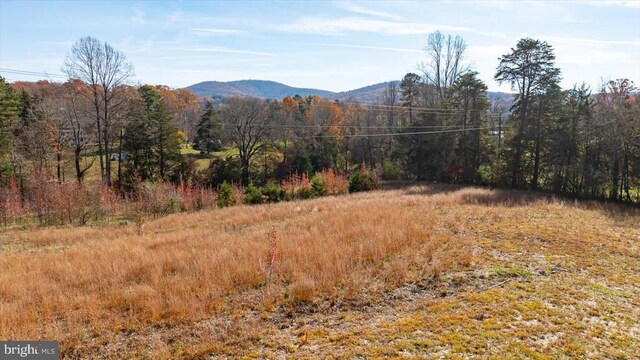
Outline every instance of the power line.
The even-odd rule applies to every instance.
[[[407,110],[426,111],[449,112],[479,112],[486,113],[490,111],[486,110],[472,110],[474,109],[463,111],[465,110],[453,109],[433,108],[416,106],[412,106],[408,107],[400,105],[371,104],[367,105],[362,104],[357,102],[340,101],[341,104],[347,104],[360,105],[365,107],[374,108],[390,109]]]
[[[457,132],[468,131],[475,131],[487,129],[492,129],[489,127],[478,127],[474,128],[457,129],[447,130],[432,131],[418,132],[400,132],[377,134],[359,134],[347,135],[349,134],[341,135],[320,135],[304,137],[292,137],[297,139],[314,138],[335,138],[342,137],[346,138],[361,137],[370,137],[393,136],[416,135],[436,134]]]
[[[307,125],[285,124],[274,124],[270,125],[267,125],[267,127],[274,128],[310,128],[312,129],[320,127],[333,127],[337,128],[358,129],[444,129],[455,128],[459,127],[463,127],[463,125],[428,125],[420,126],[422,125],[409,126],[395,125],[387,126],[389,125],[371,126],[345,125]],[[469,127],[473,124],[468,124]]]
[[[497,114],[491,113],[490,111],[468,110],[469,111],[461,110],[415,110],[415,107],[413,111],[412,110],[413,115],[422,115],[426,114],[441,115],[459,115],[472,113],[477,111],[481,115],[489,116],[493,117],[497,117]],[[363,114],[365,111],[374,112],[388,113],[390,112],[398,114],[400,113],[397,110],[380,108],[372,108],[368,109],[363,107],[362,112]]]
[[[60,74],[51,73],[45,72],[40,72],[24,70],[17,69],[1,68],[0,67],[0,72],[2,73],[6,73],[15,75],[32,76],[49,77],[62,78],[66,79],[68,77],[67,76]]]

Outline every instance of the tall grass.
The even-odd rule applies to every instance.
[[[346,303],[364,301],[372,289],[392,288],[402,283],[431,277],[452,267],[469,265],[470,239],[455,237],[438,229],[430,205],[415,206],[416,197],[398,198],[392,194],[377,192],[346,197],[330,197],[308,201],[287,202],[253,207],[240,206],[211,211],[172,215],[148,222],[143,235],[139,236],[133,227],[96,227],[19,231],[10,234],[18,245],[13,251],[5,251],[0,258],[0,314],[0,338],[53,338],[61,340],[64,348],[71,348],[89,334],[107,337],[124,329],[132,330],[151,325],[167,325],[206,318],[225,308],[229,298],[259,304],[261,290],[269,280],[272,294],[291,307],[311,303],[324,298],[337,298]],[[265,254],[270,254],[269,262],[265,263]]]
[[[135,226],[60,227],[25,230],[8,228],[0,239],[0,339],[58,339],[64,355],[84,358],[92,346],[99,348],[128,334],[136,333],[137,345],[147,340],[144,335],[183,324],[188,329],[199,321],[219,316],[233,316],[251,311],[268,315],[270,311],[284,309],[283,313],[321,309],[328,303],[349,307],[375,303],[399,287],[409,283],[439,287],[451,276],[496,260],[490,250],[516,251],[524,257],[531,248],[542,254],[586,254],[592,249],[623,252],[638,258],[637,243],[627,241],[637,233],[638,210],[615,212],[612,206],[587,203],[573,204],[549,197],[522,192],[435,186],[416,186],[408,188],[251,206],[238,206],[171,215],[145,221],[144,233],[137,233]],[[603,241],[619,235],[619,231],[626,231],[626,242]],[[175,194],[190,192],[186,184]],[[608,227],[619,221],[624,227]]]

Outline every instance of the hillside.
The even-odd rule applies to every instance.
[[[373,104],[380,100],[389,82],[384,82],[375,84],[352,90],[341,92],[334,92],[325,90],[293,87],[273,81],[259,80],[242,80],[228,82],[212,81],[208,81],[195,84],[188,87],[187,88],[199,96],[206,97],[214,97],[221,98],[233,96],[246,96],[255,97],[263,99],[282,99],[283,97],[299,95],[303,97],[310,96],[320,96],[332,100],[336,100],[345,101],[350,100],[359,102],[365,104]],[[488,97],[492,104],[498,104],[507,111],[513,98],[512,94],[497,92],[488,92]],[[399,80],[394,82],[399,85]]]
[[[320,96],[328,99],[345,101],[352,100],[367,104],[368,103],[375,103],[382,95],[385,89],[388,85],[388,82],[380,83],[344,92],[333,92],[324,90],[292,87],[287,85],[272,81],[256,80],[242,80],[229,82],[207,81],[192,85],[186,88],[192,91],[197,95],[205,97],[215,97],[248,96],[266,99],[282,99],[283,97],[299,95],[303,97],[310,96]]]
[[[490,102],[497,112],[510,112],[510,108],[514,99],[514,94],[507,93],[501,92],[487,92],[487,97]]]
[[[312,358],[321,355],[331,358],[631,358],[640,352],[640,286],[640,211],[599,203],[564,201],[535,193],[446,186],[415,186],[342,196],[247,207],[243,206],[174,215],[147,221],[141,237],[132,223],[72,228],[5,229],[0,237],[0,314],[0,339],[59,339],[63,358]]]
[[[341,101],[354,100],[366,104],[372,104],[382,99],[384,93],[390,82],[384,82],[348,91],[337,93],[332,96],[332,99],[336,99]],[[400,81],[393,81],[399,85]]]
[[[316,95],[326,97],[331,96],[335,93],[328,91],[315,89],[299,88],[292,87],[287,85],[272,81],[258,80],[240,80],[238,81],[223,82],[215,81],[207,81],[192,85],[186,88],[192,91],[197,95],[206,97],[213,96],[218,97],[241,96],[248,96],[266,99],[281,99],[287,96],[293,96],[297,94],[304,97],[311,95]]]

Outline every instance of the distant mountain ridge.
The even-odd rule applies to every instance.
[[[292,96],[299,95],[303,97],[312,96],[319,96],[333,100],[346,100],[350,99],[364,103],[375,103],[378,98],[384,91],[390,82],[386,82],[370,85],[365,87],[343,92],[335,92],[318,89],[293,87],[273,81],[263,80],[241,80],[228,82],[214,81],[206,81],[186,87],[198,96],[209,97],[249,96],[264,99],[281,99],[287,96]],[[399,85],[399,80],[394,82]]]
[[[349,100],[357,101],[364,104],[372,104],[379,100],[390,83],[395,83],[399,86],[400,81],[392,81],[379,83],[352,90],[341,92],[335,92],[318,89],[293,87],[273,81],[263,80],[241,80],[228,82],[214,81],[206,81],[186,87],[198,96],[222,98],[233,96],[247,96],[265,99],[274,99],[279,100],[287,96],[292,96],[299,95],[303,97],[312,96],[320,96],[327,99],[344,101]],[[513,98],[512,94],[497,92],[488,92],[488,97],[494,104],[498,99],[502,103],[510,103]]]
[[[325,97],[331,96],[336,93],[319,89],[301,88],[292,87],[278,82],[265,80],[240,80],[227,82],[213,81],[207,81],[192,85],[186,88],[192,91],[197,95],[202,96],[227,97],[232,96],[248,96],[266,99],[281,99],[287,96],[293,96],[297,94],[303,97],[314,95]]]
[[[392,81],[388,82],[379,83],[352,90],[342,92],[334,94],[332,99],[337,100],[343,101],[350,100],[354,100],[366,104],[372,104],[381,99],[385,91],[388,87],[390,83],[395,83],[399,92],[399,87],[400,81]],[[398,96],[399,99],[399,93]]]

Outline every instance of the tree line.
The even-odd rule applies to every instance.
[[[98,173],[102,183],[125,194],[134,191],[138,182],[191,182],[214,188],[225,182],[261,185],[289,178],[293,174],[311,174],[328,169],[346,175],[363,166],[375,170],[376,174],[387,180],[409,179],[543,190],[585,198],[597,198],[640,203],[640,97],[634,83],[627,79],[609,80],[596,90],[579,83],[567,91],[560,88],[561,70],[556,67],[553,47],[544,41],[524,38],[499,59],[494,80],[511,85],[514,95],[512,104],[491,103],[487,96],[487,86],[465,62],[466,43],[462,38],[436,32],[428,36],[425,59],[417,72],[406,74],[399,83],[391,82],[375,104],[361,104],[355,101],[332,101],[318,97],[286,97],[280,100],[232,97],[218,103],[203,101],[188,90],[149,85],[135,86],[129,85],[134,69],[123,54],[104,42],[88,37],[76,41],[62,66],[70,80],[62,84],[44,81],[32,83],[0,81],[0,184],[5,187],[45,174],[58,183],[73,181],[82,184],[91,172]],[[200,153],[184,154],[187,142]],[[201,166],[201,159],[210,159],[210,165]]]

